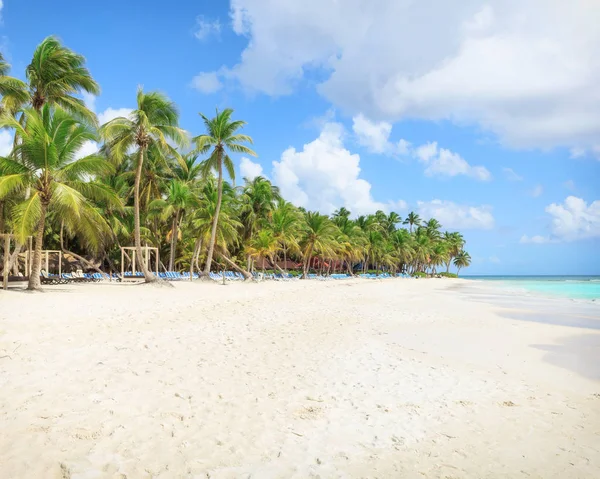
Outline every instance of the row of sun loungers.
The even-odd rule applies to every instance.
[[[119,274],[95,273],[84,273],[80,272],[68,273],[64,273],[61,275],[52,274],[42,271],[41,278],[43,283],[48,284],[61,284],[91,282],[110,281],[120,281],[123,279]],[[300,277],[279,273],[275,274],[271,273],[262,273],[254,272],[253,279],[257,281],[265,280],[286,281],[298,280]],[[210,278],[215,281],[222,281],[224,275],[226,281],[244,281],[244,276],[240,273],[231,271],[227,271],[223,273],[210,272]],[[190,281],[190,272],[159,272],[159,277],[168,281]],[[337,273],[326,276],[314,274],[308,274],[306,278],[321,281],[326,281],[347,279],[351,277],[349,274]],[[361,278],[368,279],[383,279],[397,277],[408,278],[410,275],[403,273],[394,274],[384,273],[379,274],[367,273],[357,275]],[[125,279],[132,278],[143,278],[143,272],[126,272],[124,275]],[[200,277],[197,273],[193,273],[192,279],[197,279]]]

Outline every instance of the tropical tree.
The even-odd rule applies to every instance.
[[[25,121],[23,125],[12,116],[5,114],[0,119],[0,128],[13,128],[20,139],[11,156],[0,158],[0,199],[12,195],[20,195],[21,199],[13,209],[14,229],[18,240],[23,244],[28,235],[35,232],[33,265],[29,279],[28,290],[40,289],[41,253],[47,214],[51,210],[56,212],[72,229],[80,232],[87,242],[88,248],[98,249],[104,235],[110,235],[107,223],[99,212],[93,207],[91,200],[106,201],[116,206],[120,203],[113,191],[89,178],[111,171],[111,165],[102,157],[95,154],[77,159],[77,155],[84,142],[97,140],[95,133],[86,124],[79,121],[61,109],[53,109],[47,104],[38,111],[30,107],[23,110]]]
[[[415,212],[410,212],[407,217],[403,222],[403,224],[408,224],[409,226],[410,233],[414,232],[413,231],[413,226],[419,226],[421,222],[421,219],[418,214],[414,213]]]
[[[313,255],[313,253],[318,253],[325,254],[330,251],[331,246],[336,230],[335,226],[326,215],[323,215],[316,212],[307,212],[304,216],[304,233],[301,242],[302,250],[304,259],[303,264],[303,277],[307,276]]]
[[[187,135],[185,131],[178,127],[178,111],[175,105],[165,96],[158,92],[145,93],[140,86],[137,93],[137,107],[127,118],[123,117],[115,118],[101,127],[100,133],[105,142],[108,153],[116,162],[123,161],[130,149],[135,149],[134,157],[135,167],[134,192],[134,237],[136,252],[139,258],[143,258],[141,247],[140,198],[140,185],[146,153],[151,148],[155,148],[157,152],[166,155],[177,155],[176,151],[166,140],[170,140],[183,147],[187,141]],[[146,266],[143,260],[139,262],[146,282],[151,282],[159,280]]]
[[[17,110],[22,104],[26,103],[29,98],[27,90],[27,85],[19,79],[9,76],[10,66],[5,60],[3,55],[0,52],[0,94],[2,97],[1,103],[2,111],[12,112]]]
[[[169,182],[165,197],[160,199],[154,200],[150,205],[150,209],[155,211],[163,219],[171,218],[170,243],[170,248],[168,268],[169,271],[174,271],[178,238],[179,238],[179,226],[186,209],[187,209],[197,204],[197,198],[193,193],[189,185],[177,179],[174,179]]]
[[[471,262],[471,258],[469,254],[468,253],[464,251],[460,251],[456,257],[454,259],[454,264],[457,268],[457,276],[460,271],[460,269],[470,266]]]
[[[246,154],[256,156],[255,152],[242,143],[253,143],[252,138],[246,135],[235,133],[245,126],[246,122],[239,120],[235,121],[231,120],[233,109],[226,109],[221,112],[217,109],[215,117],[211,119],[201,114],[207,133],[198,136],[193,139],[200,154],[206,154],[210,152],[209,158],[202,165],[206,175],[211,171],[216,171],[218,179],[218,197],[213,221],[204,272],[205,278],[209,275],[211,267],[222,200],[223,184],[223,167],[224,165],[231,179],[235,180],[235,173],[233,161],[229,156],[229,152]]]
[[[85,58],[62,45],[56,37],[50,36],[43,40],[35,50],[31,62],[26,69],[26,75],[29,93],[29,101],[35,110],[39,110],[47,103],[57,106],[74,115],[83,118],[95,124],[97,120],[94,113],[87,108],[82,100],[74,96],[82,91],[95,95],[99,95],[100,89],[88,70],[85,66]]]
[[[447,244],[448,255],[446,259],[446,272],[449,272],[450,265],[452,261],[459,253],[462,249],[465,243],[463,236],[458,232],[445,232],[443,236],[443,241]]]

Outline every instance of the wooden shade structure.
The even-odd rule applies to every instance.
[[[2,233],[0,236],[0,240],[3,240],[4,244],[3,255],[4,260],[2,286],[4,290],[8,289],[9,268],[10,252],[10,245],[11,239],[14,239],[14,235],[7,233]],[[25,276],[29,276],[31,272],[32,264],[32,238],[30,235],[27,239],[28,250],[25,254]]]
[[[131,247],[121,247],[121,278],[123,281],[130,280],[134,280],[138,277],[135,276],[136,270],[136,247],[129,246]],[[149,271],[150,258],[151,252],[155,252],[155,273],[158,277],[159,255],[159,251],[157,247],[141,246],[142,254],[141,261],[144,261],[145,266]],[[130,259],[132,276],[128,277],[125,276],[125,258]],[[126,252],[131,251],[131,256]]]

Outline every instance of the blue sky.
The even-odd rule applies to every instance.
[[[239,176],[266,175],[281,187],[285,197],[300,205],[329,213],[334,207],[345,206],[356,214],[391,209],[404,216],[413,209],[424,217],[435,216],[446,229],[463,231],[473,262],[468,274],[600,274],[600,61],[599,6],[591,2],[530,1],[520,2],[466,0],[458,7],[432,0],[412,4],[391,0],[335,2],[331,0],[296,0],[179,1],[170,9],[159,1],[132,2],[105,0],[101,6],[73,0],[59,2],[3,0],[0,34],[2,51],[13,66],[12,74],[21,77],[36,45],[47,35],[56,34],[69,47],[86,56],[91,72],[102,87],[101,96],[87,101],[104,120],[131,109],[137,85],[166,92],[180,107],[182,126],[195,135],[203,131],[198,111],[210,115],[216,108],[233,107],[236,117],[248,121],[246,132],[254,138],[258,158],[238,160]]]

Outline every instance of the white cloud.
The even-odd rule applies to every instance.
[[[435,199],[428,202],[421,201],[417,202],[418,207],[417,210],[419,215],[425,219],[435,218],[441,223],[444,228],[451,229],[490,229],[494,227],[495,221],[492,212],[492,207],[487,205],[477,206],[462,205],[449,201]]]
[[[495,133],[507,144],[520,147],[543,147],[563,146],[589,149],[598,144],[600,133],[600,30],[597,26],[598,2],[591,0],[528,0],[467,0],[460,2],[379,0],[367,8],[361,1],[283,0],[231,0],[231,15],[234,32],[248,38],[238,64],[220,73],[237,80],[247,89],[274,95],[290,94],[307,73],[317,70],[325,79],[317,88],[328,100],[351,115],[362,113],[371,119],[390,121],[406,118],[434,120],[447,119],[460,124],[476,124]],[[418,48],[399,48],[398,45],[412,45],[418,38]]]
[[[414,151],[417,158],[426,165],[425,174],[428,176],[446,176],[453,177],[459,175],[465,175],[481,181],[487,181],[491,180],[491,173],[484,166],[472,166],[458,154],[443,148],[438,149],[437,142],[432,142],[420,146]]]
[[[240,170],[242,178],[247,178],[251,180],[259,176],[264,176],[263,169],[261,165],[257,163],[253,162],[253,161],[246,157],[242,157],[240,163]]]
[[[548,237],[545,237],[540,235],[536,235],[531,237],[524,235],[520,238],[520,243],[527,244],[540,244],[549,243],[553,241]]]
[[[597,200],[588,205],[583,199],[569,195],[562,204],[551,203],[545,210],[552,217],[551,230],[554,237],[562,241],[572,241],[582,239],[600,237],[600,200]]]
[[[600,200],[596,200],[589,204],[581,198],[570,196],[565,199],[564,203],[560,204],[553,203],[547,206],[544,210],[551,216],[551,223],[550,225],[551,235],[547,236],[538,235],[531,237],[523,235],[520,240],[521,243],[534,243],[538,244],[556,242],[567,242],[593,238],[600,238]]]
[[[397,144],[397,148],[398,154],[403,155],[408,155],[410,151],[411,145],[412,144],[408,141],[403,139],[400,139]]]
[[[393,144],[389,142],[389,137],[393,126],[387,122],[373,122],[368,120],[364,115],[360,114],[353,117],[353,130],[357,137],[359,144],[366,147],[373,153],[389,153],[394,149]]]
[[[133,110],[128,108],[122,108],[114,109],[110,107],[103,112],[98,114],[99,125],[102,125],[115,118],[120,117],[128,117]]]
[[[196,24],[195,28],[194,35],[197,39],[202,41],[205,40],[212,35],[218,36],[221,31],[221,25],[219,19],[213,20],[208,20],[203,16],[198,16],[196,20]]]
[[[360,158],[358,154],[353,154],[343,146],[344,130],[341,124],[332,122],[324,125],[319,137],[303,147],[301,152],[292,147],[283,152],[279,161],[273,161],[273,182],[280,187],[283,196],[299,206],[320,211],[324,213],[330,213],[341,206],[345,206],[355,215],[371,213],[380,209],[386,211],[403,204],[398,202],[394,203],[383,203],[375,201],[372,196],[370,183],[360,177]]]
[[[13,145],[13,138],[14,140],[13,134],[6,130],[0,130],[0,156],[6,157],[11,153]],[[1,9],[1,4],[0,7]]]
[[[201,72],[193,78],[191,83],[192,87],[198,90],[203,93],[207,94],[211,94],[216,92],[220,90],[223,86],[218,76],[215,72]]]
[[[544,191],[544,189],[542,185],[538,184],[529,192],[530,196],[536,198],[542,195]]]
[[[3,4],[3,0],[0,0],[0,23],[2,20],[2,14]]]
[[[524,178],[518,174],[511,168],[506,167],[502,169],[506,177],[509,181],[523,181]]]
[[[78,159],[91,155],[97,152],[98,152],[99,148],[98,143],[97,143],[93,141],[89,140],[85,142],[84,143],[77,153],[76,152],[75,158]]]

